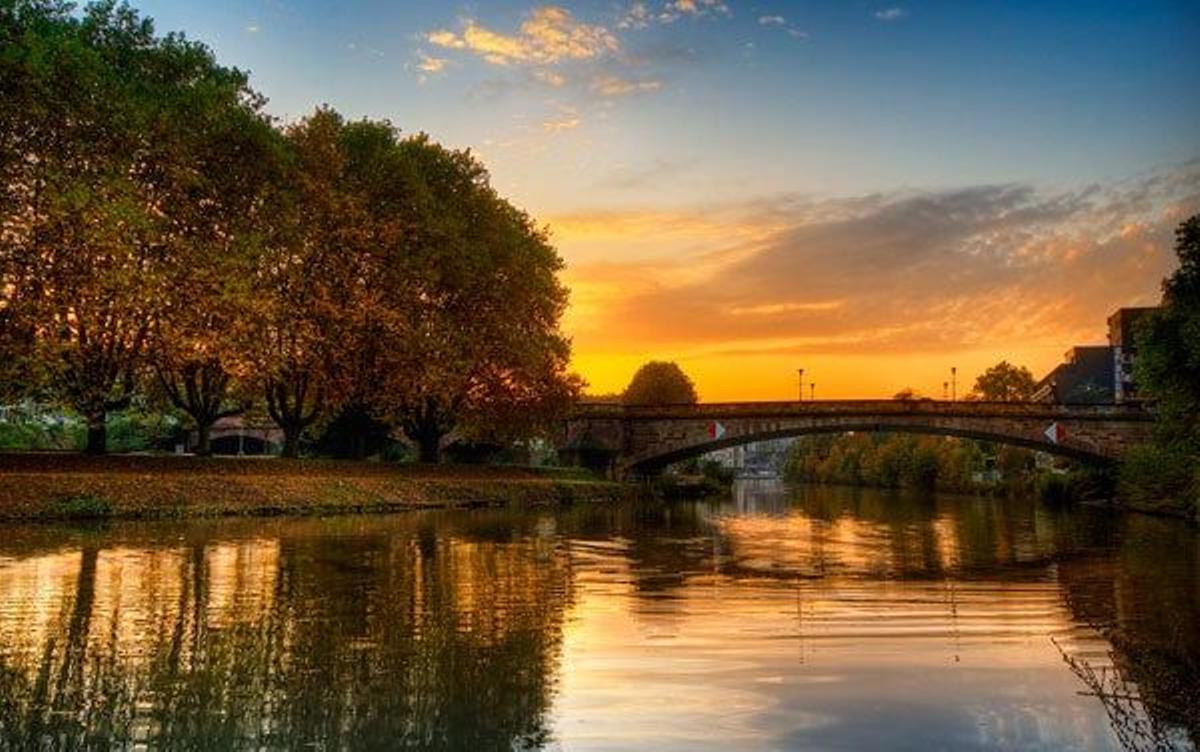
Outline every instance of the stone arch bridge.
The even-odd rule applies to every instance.
[[[667,465],[722,448],[764,440],[823,433],[860,432],[902,432],[954,436],[1010,444],[1096,462],[1114,462],[1126,449],[1149,440],[1154,414],[1142,404],[1072,405],[1025,402],[940,401],[926,400],[855,400],[847,401],[761,402],[655,406],[625,406],[617,404],[578,404],[566,422],[565,438],[559,448],[564,458],[619,478],[655,474]]]

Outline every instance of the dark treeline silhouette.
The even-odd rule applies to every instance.
[[[284,455],[295,456],[303,434],[347,411],[372,418],[409,437],[425,461],[436,461],[450,432],[466,441],[503,442],[535,432],[579,391],[579,380],[566,371],[570,345],[558,328],[568,293],[557,277],[562,265],[543,228],[496,193],[485,169],[469,152],[446,149],[423,135],[403,136],[388,121],[348,121],[328,107],[284,128],[273,121],[243,72],[218,65],[208,47],[175,34],[157,36],[151,23],[126,6],[103,1],[78,12],[52,0],[17,0],[0,7],[0,274],[0,399],[32,399],[66,408],[87,421],[87,451],[105,452],[109,416],[134,404],[159,406],[183,413],[198,434],[197,451],[208,453],[210,427],[223,417],[259,410],[282,429]]]

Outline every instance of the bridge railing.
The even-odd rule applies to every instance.
[[[638,406],[609,403],[578,403],[572,410],[571,419],[637,419],[693,419],[824,416],[832,417],[849,415],[906,416],[920,415],[939,416],[1020,417],[1122,420],[1153,420],[1153,412],[1146,403],[1101,404],[1062,404],[1039,402],[959,401],[918,399],[914,400],[853,400],[736,402]]]

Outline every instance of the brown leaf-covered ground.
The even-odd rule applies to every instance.
[[[129,455],[100,457],[52,453],[0,453],[0,519],[56,519],[94,517],[155,518],[380,512],[423,508],[553,504],[623,499],[626,487],[571,471],[489,466],[406,466],[378,463],[323,460],[284,460],[273,458],[213,458]]]

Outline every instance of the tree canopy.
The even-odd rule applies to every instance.
[[[507,441],[539,431],[579,393],[581,381],[568,372],[569,342],[558,328],[568,295],[558,276],[563,266],[544,229],[492,189],[486,169],[470,152],[447,149],[423,135],[404,136],[388,121],[347,121],[327,107],[283,129],[270,120],[243,72],[219,65],[208,48],[175,34],[157,36],[150,21],[111,0],[90,5],[81,12],[54,0],[14,0],[0,10],[0,320],[0,394],[50,398],[88,420],[90,452],[104,451],[106,417],[136,398],[155,398],[188,416],[205,451],[212,423],[259,402],[284,434],[284,454],[295,455],[305,433],[345,408],[395,427],[419,445],[422,458],[435,461],[447,436]]]
[[[1162,441],[1200,449],[1200,214],[1186,220],[1177,228],[1175,249],[1180,263],[1179,268],[1163,282],[1163,306],[1141,321],[1136,341],[1135,378],[1140,391],[1155,402]]]
[[[698,396],[693,382],[675,362],[651,361],[640,367],[623,393],[622,402],[628,405],[653,405],[694,404],[698,402]]]
[[[1008,402],[1028,400],[1032,398],[1037,384],[1028,368],[1015,366],[1005,361],[1001,361],[977,377],[972,394],[977,399]]]

